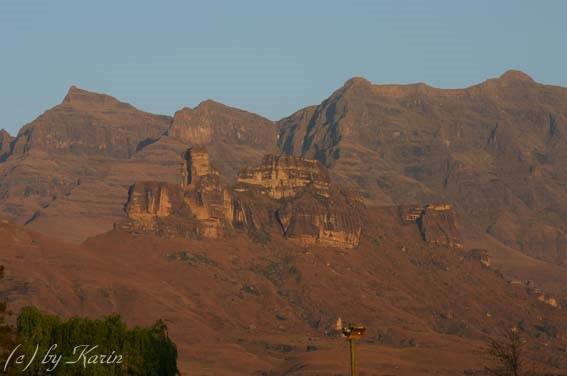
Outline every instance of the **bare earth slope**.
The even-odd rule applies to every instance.
[[[369,202],[378,205],[396,203],[408,204],[440,200],[455,203],[464,225],[482,232],[488,232],[501,241],[530,255],[561,264],[567,263],[567,196],[565,189],[567,178],[567,89],[540,84],[521,72],[509,71],[502,76],[465,89],[437,89],[424,84],[402,85],[374,85],[362,78],[353,78],[318,106],[306,108],[280,121],[278,144],[282,152],[316,158],[331,168],[331,172],[340,182],[361,190]]]
[[[562,309],[545,304],[521,287],[511,285],[497,273],[475,260],[463,257],[462,251],[426,243],[415,224],[402,225],[396,208],[370,211],[369,224],[357,249],[347,250],[317,246],[302,247],[274,235],[267,244],[252,242],[239,231],[228,239],[171,239],[113,231],[91,239],[81,246],[66,244],[12,224],[0,223],[1,261],[7,271],[1,294],[10,301],[10,308],[16,312],[23,304],[34,304],[42,309],[64,315],[80,314],[92,316],[120,312],[131,324],[148,324],[158,318],[164,318],[180,351],[180,366],[184,374],[221,375],[292,375],[347,374],[348,353],[344,339],[336,336],[333,328],[336,318],[367,324],[369,333],[360,344],[360,369],[367,374],[428,375],[453,375],[482,368],[485,363],[482,350],[487,335],[520,322],[534,355],[546,362],[551,358],[556,368],[567,365],[550,328],[559,328],[566,324]]]

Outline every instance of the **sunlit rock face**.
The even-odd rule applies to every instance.
[[[176,185],[159,182],[138,182],[131,187],[129,193],[128,201],[125,208],[128,217],[134,220],[151,225],[158,218],[164,218],[170,216],[175,208],[179,208],[183,203],[183,197],[180,188]]]
[[[208,153],[204,148],[194,147],[187,150],[183,155],[182,180],[182,186],[188,188],[193,184],[200,181],[201,178],[207,176],[218,176],[219,172],[212,166]]]
[[[294,197],[299,192],[308,186],[319,195],[325,197],[329,197],[330,182],[328,173],[325,167],[319,161],[284,155],[266,155],[259,166],[246,168],[241,171],[238,175],[238,182],[242,187],[237,188],[245,190],[249,186],[254,187],[262,193],[274,199],[278,199]]]
[[[200,234],[206,237],[213,238],[217,238],[223,236],[227,227],[232,220],[232,199],[230,190],[221,182],[219,172],[214,168],[210,162],[208,154],[205,149],[196,147],[188,150],[184,155],[184,161],[182,175],[182,182],[181,186],[184,191],[184,199],[185,203],[190,209],[195,218],[199,220],[201,229]]]
[[[229,189],[221,183],[218,172],[210,163],[208,155],[204,149],[198,148],[192,148],[184,152],[181,175],[181,183],[177,185],[158,182],[149,182],[137,183],[132,187],[126,207],[127,221],[118,227],[133,231],[151,232],[161,234],[191,236],[200,236],[210,238],[218,238],[224,236],[227,227],[232,219],[232,198]]]
[[[226,237],[235,230],[242,230],[253,236],[269,237],[276,234],[305,245],[316,244],[335,247],[351,248],[359,245],[362,229],[361,216],[364,208],[359,200],[338,189],[331,187],[327,172],[319,162],[296,157],[266,156],[258,167],[244,169],[239,175],[239,183],[232,189],[222,183],[219,172],[210,163],[208,154],[203,148],[195,147],[183,153],[180,184],[172,185],[156,182],[137,183],[132,187],[126,208],[127,220],[117,225],[121,229],[134,232],[149,232],[170,236],[197,236],[211,238]]]
[[[275,207],[272,209],[277,225],[284,236],[288,239],[305,244],[317,244],[341,247],[353,247],[359,244],[362,225],[360,218],[362,204],[342,191],[332,187],[327,170],[319,161],[292,156],[286,156],[266,155],[259,166],[246,168],[238,174],[238,183],[235,189],[237,193],[246,192],[273,199]]]

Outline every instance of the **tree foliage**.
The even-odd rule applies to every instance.
[[[6,317],[7,313],[6,308],[6,302],[1,300],[0,305],[0,359],[6,359],[6,357],[13,345],[13,329],[10,325],[6,324]],[[4,276],[4,266],[0,266],[0,281]]]
[[[60,365],[49,374],[61,375],[179,375],[177,367],[177,350],[175,344],[169,339],[166,325],[160,320],[150,327],[136,327],[129,330],[118,314],[101,319],[89,319],[81,317],[74,317],[64,321],[56,316],[44,314],[32,307],[25,307],[18,317],[16,330],[18,342],[22,344],[20,353],[33,354],[39,345],[38,357],[47,353],[52,344],[58,344],[54,352],[63,355]],[[28,374],[45,374],[49,366],[38,359],[28,369]],[[75,350],[78,345],[98,346],[97,348],[72,365],[64,363],[76,361],[82,348]],[[118,360],[115,356],[122,355],[122,363],[101,364],[101,358],[90,358],[98,354],[105,354],[107,363],[110,359]],[[97,361],[84,365],[87,360]]]

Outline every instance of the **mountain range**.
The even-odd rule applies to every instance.
[[[342,347],[332,327],[338,316],[366,323],[370,335],[361,346],[362,368],[400,375],[436,374],[451,375],[482,369],[481,343],[500,328],[520,324],[531,341],[529,352],[553,356],[547,363],[560,370],[567,361],[557,344],[559,331],[567,325],[562,309],[567,303],[567,190],[567,88],[540,84],[521,71],[509,71],[498,77],[464,89],[437,89],[422,83],[407,85],[375,85],[363,78],[352,78],[319,105],[307,107],[277,122],[209,100],[167,116],[147,113],[107,95],[71,87],[62,102],[23,127],[15,136],[0,130],[0,227],[1,255],[8,274],[4,293],[15,309],[30,302],[55,313],[96,315],[121,312],[129,322],[143,324],[164,317],[180,347],[181,370],[197,369],[204,374],[340,374]],[[426,361],[435,353],[439,362]]]

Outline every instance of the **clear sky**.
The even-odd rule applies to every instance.
[[[539,82],[567,86],[567,1],[488,0],[342,1],[271,1],[267,0],[249,1],[159,1],[1,0],[0,5],[0,126],[13,133],[47,109],[61,101],[70,85],[109,94],[149,112],[172,114],[183,106],[195,107],[202,100],[210,98],[276,119],[286,116],[304,106],[319,103],[351,76],[363,76],[375,83],[425,82],[438,87],[464,87],[498,75],[511,68],[523,70]]]

